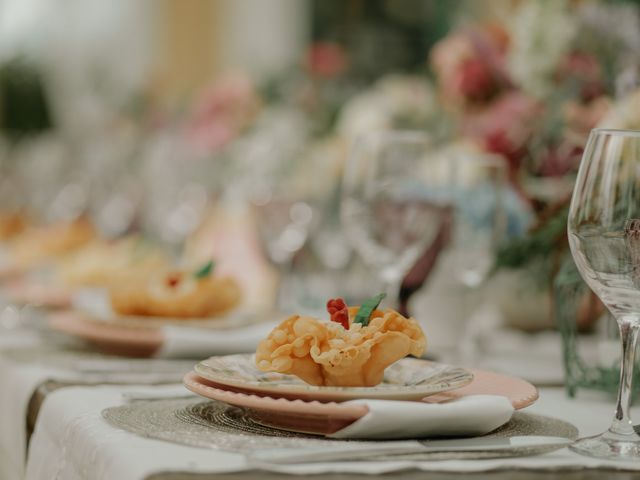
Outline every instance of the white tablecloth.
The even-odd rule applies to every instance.
[[[158,387],[124,386],[71,387],[58,390],[48,395],[41,409],[28,452],[28,462],[25,469],[25,417],[29,399],[39,383],[53,376],[58,378],[65,373],[37,366],[11,363],[0,357],[0,480],[22,479],[25,471],[28,479],[98,479],[139,480],[153,473],[172,471],[207,472],[234,472],[252,468],[241,454],[182,446],[139,437],[112,427],[102,419],[101,412],[104,408],[119,405],[126,401],[125,393],[145,391],[162,395],[187,393],[181,385]],[[368,462],[303,465],[272,467],[278,471],[303,474],[337,472],[383,473],[407,468],[461,472],[484,471],[500,468],[523,468],[550,469],[562,467],[602,467],[640,470],[640,464],[607,462],[581,457],[565,449],[544,456],[476,461],[404,462]],[[582,435],[596,434],[607,428],[613,409],[613,398],[597,394],[583,394],[576,400],[569,400],[561,388],[546,388],[541,390],[540,400],[526,411],[560,418],[576,425]],[[25,335],[0,336],[0,347],[30,346],[39,341],[35,336]],[[634,409],[635,417],[640,417],[640,407]]]
[[[100,479],[139,480],[151,474],[165,471],[215,472],[233,472],[251,469],[241,454],[187,447],[144,438],[113,428],[102,419],[101,412],[104,408],[121,404],[125,401],[124,392],[140,391],[140,387],[74,387],[56,391],[49,395],[42,409],[30,448],[26,478],[30,480],[53,479],[52,472],[59,473],[58,478],[73,479]],[[531,457],[475,461],[383,462],[331,463],[272,467],[274,471],[303,474],[338,472],[382,473],[414,468],[429,471],[477,472],[503,468],[529,468],[542,469],[593,467],[622,468],[640,470],[640,464],[608,462],[582,457],[564,449],[546,455]],[[574,401],[567,399],[561,388],[542,389],[540,401],[527,411],[554,416],[570,421],[578,426],[582,435],[598,433],[607,427],[611,416],[611,403],[595,396]],[[145,391],[151,391],[160,394],[182,393],[180,386],[170,387],[146,387]],[[640,409],[636,408],[635,414],[640,415]]]

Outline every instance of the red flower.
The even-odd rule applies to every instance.
[[[576,168],[579,163],[584,148],[580,145],[575,145],[568,142],[564,142],[548,149],[542,157],[540,165],[540,174],[547,177],[562,176]]]
[[[342,46],[338,44],[329,42],[316,42],[306,52],[305,64],[310,73],[315,76],[327,78],[331,78],[340,75],[346,70],[348,62],[346,53]]]
[[[531,136],[536,122],[541,112],[541,107],[535,100],[521,93],[513,91],[503,94],[489,104],[485,108],[468,113],[462,120],[461,126],[463,135],[467,135],[477,139],[478,143],[490,152],[502,155],[507,161],[510,173],[514,175],[527,151],[527,144]]]
[[[454,77],[454,85],[461,95],[472,101],[480,101],[488,99],[498,90],[499,85],[488,64],[478,57],[465,59],[461,64]]]
[[[196,147],[206,152],[217,151],[233,140],[245,128],[249,125],[256,115],[259,108],[260,101],[251,81],[243,75],[229,74],[222,77],[201,95],[190,115],[187,125],[187,135]]]
[[[591,54],[580,52],[572,52],[565,57],[561,63],[557,73],[557,77],[559,81],[569,81],[576,82],[580,87],[580,95],[582,100],[587,102],[603,94],[605,89],[602,77],[602,69],[596,58]]]
[[[497,28],[492,25],[487,25],[477,28],[461,30],[452,33],[437,43],[430,52],[430,62],[436,75],[441,93],[447,103],[457,107],[476,106],[480,103],[486,103],[501,93],[510,89],[511,85],[505,66],[505,51],[508,44],[508,36],[504,30]]]

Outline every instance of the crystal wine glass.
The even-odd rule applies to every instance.
[[[580,167],[571,203],[568,222],[568,235],[573,258],[584,280],[608,308],[617,320],[622,342],[622,357],[619,388],[613,421],[608,431],[598,436],[580,439],[570,449],[587,456],[640,461],[640,437],[634,430],[629,413],[635,352],[640,322],[640,131],[594,129],[590,135]]]
[[[391,131],[366,134],[357,138],[344,170],[341,209],[341,220],[350,242],[365,263],[376,271],[385,287],[387,305],[397,309],[399,289],[403,278],[428,246],[434,241],[449,201],[450,169],[445,163],[437,161],[427,136],[420,132],[404,131]]]

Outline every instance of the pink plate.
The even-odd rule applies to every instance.
[[[112,354],[134,357],[150,357],[160,349],[165,340],[162,330],[157,327],[135,327],[129,326],[125,327],[121,325],[97,321],[89,321],[83,314],[76,312],[59,312],[50,315],[48,321],[50,328],[85,340],[101,351]]]
[[[109,320],[101,320],[79,311],[62,311],[48,314],[48,326],[53,330],[68,334],[86,341],[99,351],[111,354],[132,357],[150,357],[157,353],[165,343],[166,339],[162,327],[166,325],[176,325],[192,326],[197,325],[201,328],[209,330],[220,330],[229,329],[232,325],[241,326],[248,325],[250,321],[258,321],[248,315],[243,318],[229,317],[222,317],[217,319],[187,320],[162,320],[155,317],[149,317],[148,323],[143,317],[115,317]]]
[[[245,409],[257,423],[281,429],[319,435],[328,435],[344,428],[363,416],[368,412],[366,405],[349,404],[331,402],[323,403],[317,401],[291,400],[284,398],[274,398],[253,393],[245,392],[239,389],[219,385],[197,376],[194,372],[189,372],[183,379],[186,388],[199,395]],[[516,409],[521,409],[535,402],[538,397],[537,389],[529,383],[521,379],[482,370],[472,370],[474,377],[473,381],[465,387],[452,391],[427,397],[422,401],[439,402],[474,394],[490,394],[503,395],[509,398]]]

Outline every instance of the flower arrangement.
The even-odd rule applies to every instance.
[[[430,55],[430,63],[434,73],[442,105],[453,118],[459,135],[471,138],[485,150],[501,155],[508,164],[511,180],[523,194],[528,195],[523,184],[530,177],[562,177],[576,170],[589,131],[605,117],[611,106],[611,100],[615,93],[615,69],[619,69],[640,40],[638,32],[637,12],[632,6],[579,2],[556,1],[522,2],[503,12],[503,21],[492,20],[464,26],[450,33],[435,46]],[[635,23],[624,22],[625,34],[594,22],[597,18],[609,19],[633,8]]]
[[[623,3],[544,1],[520,2],[505,9],[498,18],[461,26],[442,39],[432,50],[429,58],[442,107],[452,119],[456,135],[472,140],[480,148],[503,158],[508,168],[510,182],[529,205],[536,218],[525,235],[510,242],[496,254],[496,268],[521,268],[535,264],[546,284],[557,269],[566,248],[565,228],[568,203],[574,177],[590,130],[601,125],[633,126],[633,100],[640,102],[640,96],[632,96],[627,100],[615,100],[627,93],[620,83],[621,73],[635,66],[634,50],[640,43],[640,17],[637,6]],[[556,186],[545,194],[539,186]]]

